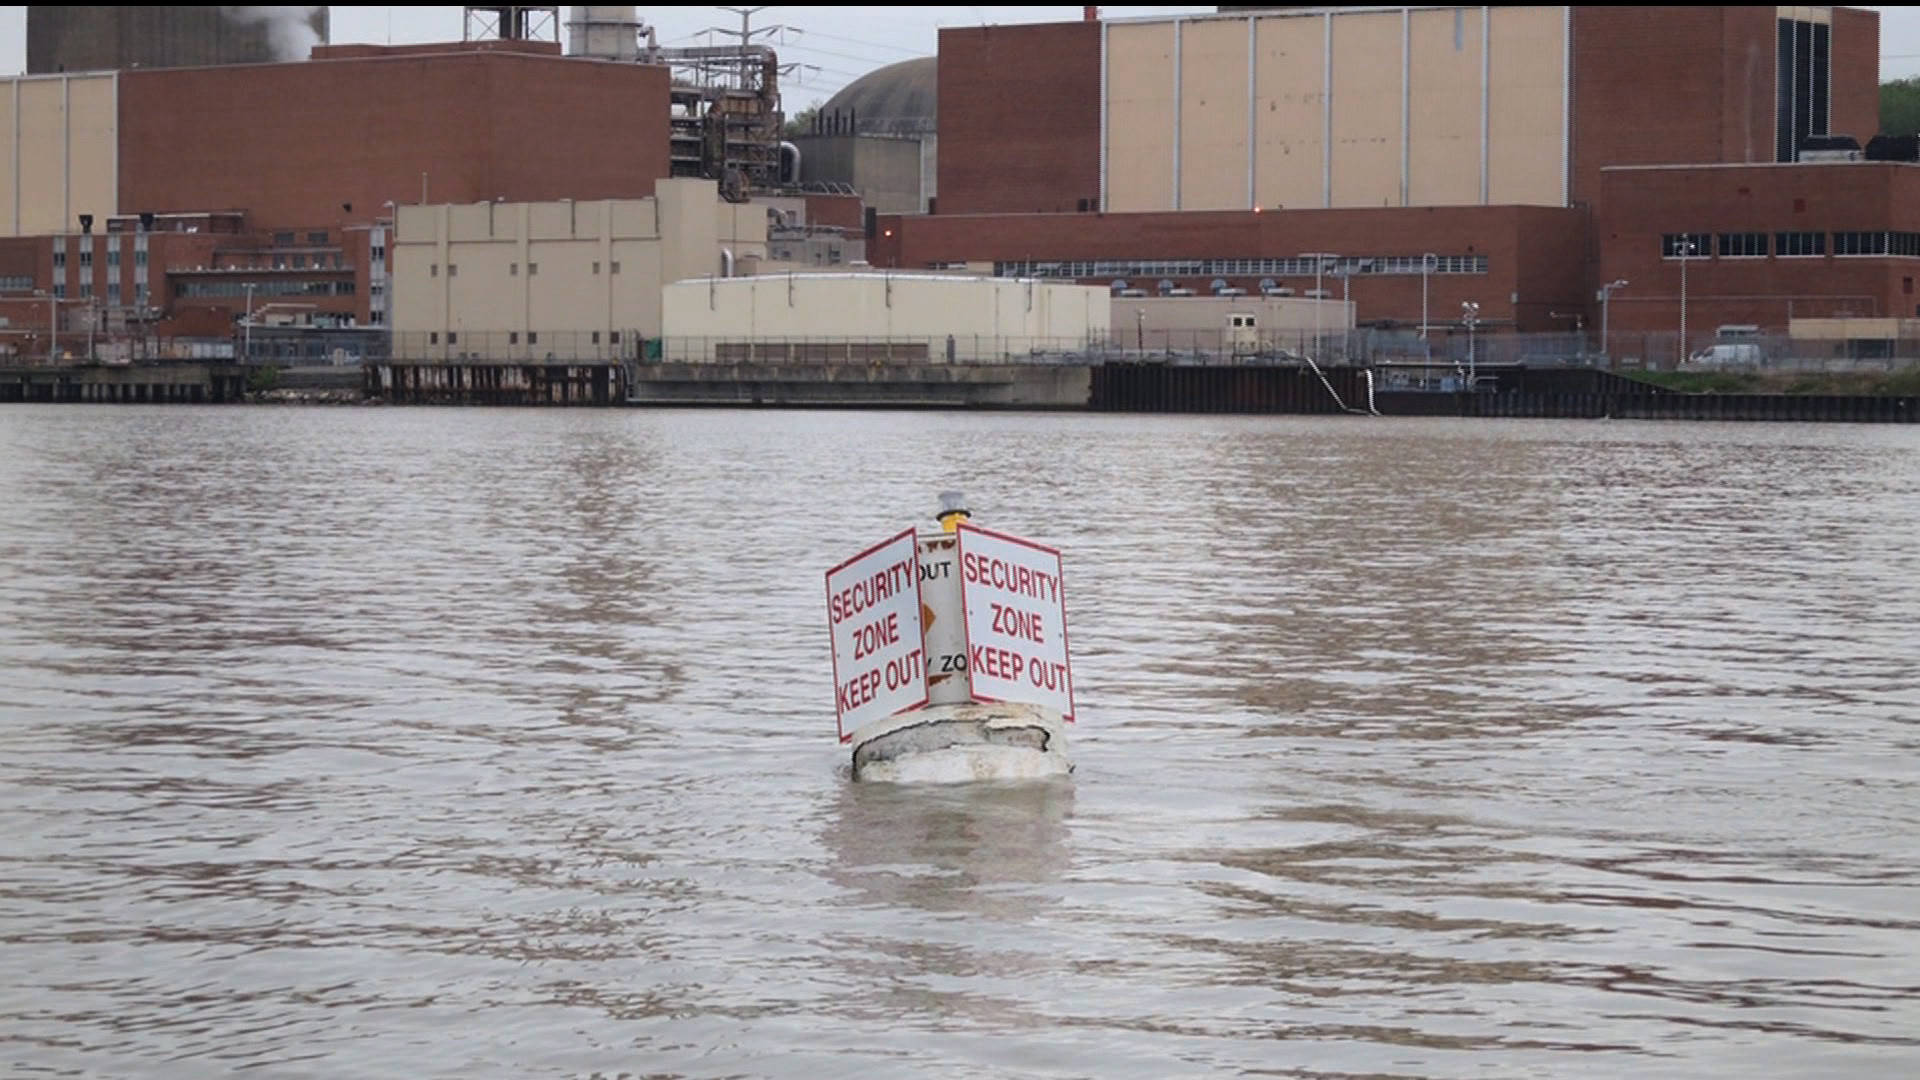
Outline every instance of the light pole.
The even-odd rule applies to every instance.
[[[1462,301],[1463,317],[1469,336],[1468,371],[1468,390],[1474,390],[1477,386],[1475,348],[1475,331],[1480,304],[1473,301]]]
[[[1146,310],[1143,308],[1136,309],[1137,327],[1137,349],[1144,355],[1144,324],[1146,316]]]
[[[32,293],[36,297],[45,297],[49,302],[50,330],[50,343],[48,357],[48,364],[58,364],[59,356],[57,343],[58,327],[58,308],[59,298],[50,290],[36,290]]]
[[[1437,257],[1432,253],[1424,253],[1422,257],[1421,273],[1422,285],[1422,316],[1419,337],[1425,343],[1428,338],[1428,315],[1429,275]],[[1430,347],[1428,359],[1430,358]]]
[[[1677,252],[1680,263],[1680,330],[1677,366],[1684,365],[1687,358],[1687,264],[1694,251],[1694,244],[1692,238],[1683,234],[1677,246]]]
[[[1301,257],[1313,259],[1315,268],[1314,311],[1314,337],[1312,351],[1317,354],[1320,350],[1320,340],[1322,329],[1322,312],[1321,305],[1324,299],[1324,291],[1322,281],[1327,261],[1339,257],[1330,253],[1308,253]]]
[[[243,349],[242,364],[251,362],[251,347],[252,307],[255,284],[250,282],[244,285],[246,292],[246,312],[243,322]]]
[[[1602,307],[1602,333],[1601,346],[1602,354],[1607,360],[1610,369],[1611,362],[1608,337],[1610,296],[1612,292],[1626,287],[1630,283],[1625,279],[1618,279],[1601,286],[1598,297]]]

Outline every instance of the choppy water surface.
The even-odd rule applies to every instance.
[[[1920,1069],[1920,429],[1885,427],[839,413],[11,407],[0,412],[0,1073],[10,1076],[560,1077],[1910,1076]],[[835,740],[820,574],[835,561],[930,514],[938,490],[969,491],[978,520],[1064,549],[1081,716],[1070,785],[933,789],[853,785]]]

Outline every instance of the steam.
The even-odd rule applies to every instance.
[[[288,6],[284,7],[220,7],[222,17],[241,25],[264,24],[270,46],[278,60],[307,60],[313,47],[322,43],[320,36],[309,23],[313,16],[323,8],[315,6]]]

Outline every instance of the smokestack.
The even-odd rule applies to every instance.
[[[1087,6],[1083,8],[1083,21],[1088,22],[1098,22],[1098,7]]]

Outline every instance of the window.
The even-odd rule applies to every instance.
[[[375,245],[370,248],[370,256],[372,261],[376,263],[384,263],[386,252],[384,245]]]
[[[136,249],[135,254],[135,266],[139,268],[145,268],[148,264],[148,252],[143,246]]]
[[[1828,134],[1830,86],[1831,34],[1829,25],[1791,19],[1777,19],[1776,27],[1776,162],[1796,162],[1801,141],[1809,136]]]
[[[1888,253],[1888,234],[1884,232],[1835,232],[1833,236],[1833,253],[1837,256],[1862,255],[1884,255]]]
[[[79,286],[79,298],[90,298],[93,294],[93,287],[90,281],[82,281]]]
[[[438,332],[430,332],[429,339],[429,344],[438,344],[439,335]]]
[[[292,265],[294,268],[303,269],[307,267],[307,256],[303,253],[297,253],[292,256]]]
[[[1823,256],[1826,251],[1825,234],[1816,232],[1782,232],[1775,234],[1775,256],[1782,257]]]
[[[618,275],[621,271],[621,263],[616,260],[615,261],[611,261],[609,270],[610,274]]]
[[[64,283],[56,283],[53,288],[53,294],[55,298],[65,298],[67,290]]]
[[[518,345],[519,335],[517,331],[509,331],[509,345]]]
[[[594,276],[600,274],[601,270],[601,265],[599,261],[593,261],[591,265],[591,272]]]
[[[519,268],[519,264],[516,262],[510,262],[509,267],[510,276],[518,276]]]
[[[149,297],[148,286],[145,282],[138,282],[135,287],[135,305],[142,307],[147,306]]]
[[[107,255],[107,266],[110,268],[117,268],[121,266],[120,252],[116,246],[109,248]]]
[[[593,331],[591,334],[591,344],[597,345],[600,344],[600,331]],[[1911,293],[1912,278],[1905,279],[1908,287],[1907,291]]]
[[[449,331],[447,334],[447,341],[449,345],[457,344],[457,332]]]
[[[310,245],[320,246],[325,245],[328,241],[328,233],[325,231],[316,231],[308,233],[308,241]]]
[[[91,268],[93,260],[92,259],[93,252],[90,246],[83,246],[79,252],[79,264],[80,268],[85,269]]]
[[[532,276],[537,275],[539,268],[538,264],[530,261],[527,265],[528,276]]]
[[[1718,235],[1718,253],[1720,257],[1765,257],[1768,253],[1768,238],[1766,233],[1724,233]]]
[[[290,232],[278,232],[274,234],[273,241],[273,246],[291,246],[294,242],[294,233]]]
[[[610,332],[610,344],[619,344],[621,339],[621,334],[617,331]]]
[[[107,287],[107,297],[109,304],[116,306],[120,305],[122,300],[122,291],[120,283],[116,282],[110,282]]]
[[[457,264],[450,263],[447,267],[447,275],[449,278],[457,276],[458,270]]]
[[[528,331],[528,342],[530,345],[538,343],[538,336],[537,332]]]
[[[1920,257],[1920,233],[1910,233],[1896,232],[1890,234],[1890,254],[1897,256],[1910,257]]]
[[[1662,238],[1662,258],[1705,258],[1711,254],[1711,238],[1709,234],[1701,233],[1689,233],[1685,234],[1664,234]]]
[[[430,264],[430,277],[438,277],[439,268],[437,263],[433,264]]]
[[[56,270],[64,270],[66,266],[66,252],[56,249],[53,254],[53,268]]]

